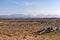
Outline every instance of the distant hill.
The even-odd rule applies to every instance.
[[[32,18],[32,15],[28,15],[20,14],[13,14],[11,15],[0,15],[0,18]]]
[[[0,15],[0,18],[59,18],[59,16],[55,15],[49,15],[39,14],[35,16],[31,15],[19,14],[13,14],[11,15]]]

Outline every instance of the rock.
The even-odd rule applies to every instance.
[[[40,30],[38,30],[37,32],[33,32],[38,35],[48,33],[55,31],[60,30],[60,27],[46,27],[48,28],[44,28]]]
[[[44,32],[49,33],[53,31],[53,27],[49,27],[45,29],[46,31]]]

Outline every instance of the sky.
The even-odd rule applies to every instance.
[[[48,15],[56,15],[60,16],[60,0],[0,0],[0,15],[6,15],[17,14],[21,14],[32,15],[36,16],[35,15],[43,14]]]

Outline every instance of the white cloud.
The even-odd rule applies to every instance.
[[[60,10],[33,10],[29,9],[31,10],[27,9],[0,9],[0,13],[3,14],[30,14],[36,16],[34,15],[42,14],[49,15],[49,14],[53,15],[57,15],[60,16]]]
[[[55,15],[59,15],[60,17],[60,10],[24,10],[24,13],[29,14],[35,15],[42,14],[49,15],[47,14]]]

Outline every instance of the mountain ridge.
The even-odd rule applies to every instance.
[[[10,15],[0,15],[0,18],[59,18],[59,16],[57,15],[48,15],[40,14],[33,16],[34,15],[30,15],[26,14],[28,15],[24,14],[14,14]]]

